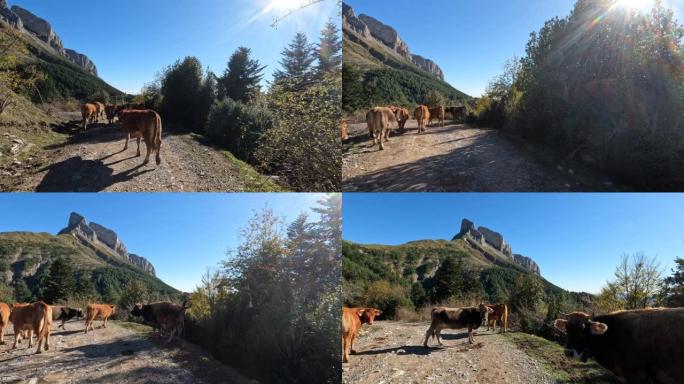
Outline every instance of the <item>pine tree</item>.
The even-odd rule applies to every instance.
[[[71,263],[66,258],[59,257],[52,262],[49,268],[49,272],[44,282],[43,299],[50,304],[54,304],[61,300],[68,300],[75,292],[76,281]]]
[[[316,60],[315,49],[309,42],[305,34],[299,31],[295,36],[292,42],[281,53],[283,59],[279,62],[283,70],[277,70],[274,75],[276,82],[289,80],[298,85],[306,84],[312,77],[312,63]]]
[[[433,303],[438,303],[446,300],[456,295],[461,292],[463,287],[461,277],[463,266],[463,262],[461,258],[457,259],[452,256],[447,256],[442,262],[439,268],[434,275],[434,285],[431,290],[430,295]]]
[[[91,273],[81,273],[78,277],[75,289],[75,295],[82,299],[88,300],[92,300],[98,297],[99,295],[93,282]]]
[[[684,307],[684,259],[678,257],[675,260],[675,269],[672,270],[672,275],[664,279],[664,289],[666,296],[666,305],[670,307]]]
[[[232,55],[223,76],[219,79],[220,85],[220,97],[229,97],[235,101],[248,102],[254,99],[260,91],[260,86],[259,84],[263,77],[263,71],[267,66],[261,66],[258,60],[254,59],[250,59],[251,49],[244,47],[239,47]]]
[[[31,302],[33,299],[32,294],[28,287],[26,283],[23,279],[21,279],[15,283],[14,290],[14,298],[16,301],[21,303],[26,302]]]
[[[329,20],[321,33],[320,40],[318,47],[318,71],[320,74],[333,73],[339,71],[342,64],[342,57],[341,53],[342,47],[342,43],[339,34],[339,30],[333,21]]]

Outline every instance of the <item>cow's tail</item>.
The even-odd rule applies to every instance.
[[[155,124],[154,137],[153,137],[156,153],[156,164],[159,165],[161,164],[161,158],[160,153],[162,141],[161,137],[162,131],[162,124],[160,116],[157,114],[155,114]]]

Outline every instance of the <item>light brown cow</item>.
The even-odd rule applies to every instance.
[[[83,129],[86,130],[88,125],[94,123],[96,116],[98,107],[95,104],[88,103],[81,105],[81,110],[83,122]]]
[[[348,129],[348,119],[342,119],[341,122],[341,137],[342,141],[344,141],[348,140],[349,136]]]
[[[343,332],[342,339],[343,364],[349,362],[349,353],[354,354],[353,345],[355,339],[358,335],[361,328],[361,325],[366,323],[372,326],[375,317],[381,315],[383,311],[373,308],[364,308],[358,307],[354,308],[342,307],[342,328]]]
[[[424,105],[419,105],[416,109],[414,113],[414,117],[418,122],[418,128],[419,126],[418,133],[420,134],[424,132],[426,124],[430,121],[430,112],[428,107]]]
[[[110,125],[113,124],[113,121],[115,117],[117,110],[117,105],[110,105],[112,104],[105,106],[105,111],[106,117]]]
[[[160,116],[154,110],[135,110],[123,109],[117,113],[126,137],[124,151],[128,149],[128,145],[131,134],[135,135],[137,142],[137,156],[140,156],[140,144],[141,138],[145,141],[147,152],[144,162],[145,165],[149,162],[149,158],[152,151],[156,151],[156,164],[160,166],[161,162],[160,152],[162,141],[161,137],[162,129],[162,124]]]
[[[504,303],[500,304],[492,305],[485,305],[494,311],[488,315],[487,322],[487,331],[489,331],[491,325],[492,330],[496,332],[496,321],[499,321],[500,333],[507,333],[508,315],[508,306]]]
[[[29,348],[33,347],[31,334],[34,333],[37,335],[37,349],[36,353],[41,353],[41,347],[44,341],[44,351],[49,350],[49,343],[52,321],[52,311],[51,307],[43,302],[39,301],[31,304],[13,304],[10,319],[12,323],[15,335],[15,340],[12,349],[16,349],[18,343],[22,336],[26,336],[26,332],[28,332]]]
[[[85,332],[87,334],[89,329],[94,331],[93,322],[95,319],[100,318],[104,321],[102,327],[106,328],[106,325],[108,318],[115,314],[116,309],[116,305],[106,304],[89,304],[86,309]]]
[[[429,123],[431,123],[433,119],[438,119],[441,127],[445,127],[445,111],[444,107],[440,106],[438,107],[429,109],[430,114]]]
[[[9,323],[9,319],[11,311],[10,307],[5,303],[0,302],[0,345],[5,345],[4,337],[6,333]]]
[[[103,103],[99,102],[94,102],[96,103],[92,103],[97,107],[95,119],[98,122],[100,117],[104,117],[105,110],[105,106]]]
[[[398,108],[395,110],[395,114],[400,130],[403,132],[405,129],[405,125],[407,121],[408,121],[410,117],[410,113],[408,109],[404,108]]]
[[[375,144],[379,144],[380,150],[384,150],[384,146],[383,142],[388,142],[391,125],[397,123],[396,117],[391,109],[386,107],[376,107],[369,111],[366,116],[368,127]]]

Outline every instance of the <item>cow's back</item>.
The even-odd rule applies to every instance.
[[[356,309],[343,307],[342,320],[343,334],[350,334],[355,333],[359,331],[361,326],[361,322],[359,317],[357,314]]]
[[[9,306],[5,303],[0,302],[0,327],[1,327],[9,323],[9,321],[11,310]]]

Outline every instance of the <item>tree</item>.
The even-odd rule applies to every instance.
[[[49,304],[55,304],[60,301],[67,301],[72,297],[75,291],[76,282],[71,261],[63,257],[58,257],[51,262],[49,269],[49,271],[42,285],[44,287],[43,294],[43,299]]]
[[[639,309],[656,304],[662,285],[661,273],[659,265],[655,258],[649,258],[643,253],[636,253],[632,255],[623,255],[620,264],[616,267],[615,274],[615,280],[607,282],[607,286],[602,291],[600,297],[606,301],[614,310],[617,305],[622,307],[618,309]]]
[[[277,70],[274,75],[276,82],[287,80],[291,80],[297,89],[310,82],[312,75],[312,64],[316,59],[314,46],[308,42],[306,35],[300,31],[295,36],[290,44],[281,52],[282,58],[280,62],[282,69]]]
[[[95,286],[92,280],[92,274],[89,272],[82,272],[78,275],[75,290],[75,295],[81,300],[89,301],[96,299],[99,295]]]
[[[429,90],[424,99],[424,104],[431,108],[436,108],[440,106],[446,106],[446,99],[444,95],[438,91],[434,90]]]
[[[530,273],[521,273],[515,278],[511,295],[510,302],[513,309],[519,312],[530,311],[534,311],[538,303],[540,303],[544,296],[543,287],[541,280],[537,275]]]
[[[166,70],[161,81],[161,91],[163,98],[161,111],[165,118],[187,129],[198,131],[202,130],[207,117],[202,115],[202,111],[199,107],[200,94],[203,84],[203,76],[201,63],[196,57],[186,57],[183,61],[178,61]]]
[[[342,70],[342,79],[344,91],[342,95],[342,109],[347,113],[352,113],[359,109],[367,106],[367,96],[364,91],[363,74],[357,67],[343,63]]]
[[[339,30],[331,18],[325,26],[321,34],[317,52],[318,54],[318,67],[317,69],[319,73],[333,73],[339,71],[342,64],[342,57],[341,53],[342,49],[342,43],[339,34]]]
[[[664,303],[669,307],[684,307],[684,259],[677,257],[675,260],[675,267],[672,271],[672,275],[664,279],[664,297],[665,295]]]
[[[453,256],[449,254],[442,262],[434,276],[434,284],[431,288],[430,293],[430,298],[433,303],[439,303],[445,301],[458,294],[462,293],[463,287],[463,283],[461,279],[463,268],[463,261],[461,257],[457,259]]]
[[[14,298],[16,302],[29,302],[33,301],[33,296],[26,283],[23,279],[19,279],[14,286]]]
[[[236,101],[247,102],[251,101],[260,93],[260,82],[263,77],[263,71],[267,66],[261,66],[258,60],[250,58],[251,50],[241,45],[231,56],[226,69],[223,75],[219,80],[220,86],[220,90],[219,94],[221,98],[228,97]]]
[[[411,299],[414,304],[416,308],[421,307],[427,300],[427,294],[423,286],[420,282],[413,282],[411,289]]]
[[[140,303],[145,303],[149,301],[150,292],[147,286],[142,282],[138,280],[132,280],[125,288],[121,295],[119,303],[124,308],[132,308],[135,304]]]

